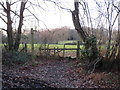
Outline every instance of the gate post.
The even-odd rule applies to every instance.
[[[34,61],[34,38],[33,40],[34,37],[33,28],[31,28],[31,44],[32,56],[32,61]]]
[[[76,56],[77,59],[81,58],[80,57],[80,51],[79,53],[80,47],[80,41],[78,41],[77,44]]]
[[[25,51],[27,54],[27,43],[25,43]]]
[[[63,58],[65,55],[65,45],[64,43],[63,52]]]

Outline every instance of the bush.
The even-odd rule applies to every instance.
[[[114,72],[118,71],[116,72],[120,71],[120,59],[116,59],[112,60],[102,60],[103,64],[103,65],[102,69],[106,71],[111,72],[111,71]]]
[[[91,36],[89,36],[85,42],[84,46],[85,44],[85,49],[81,51],[82,54],[84,58],[86,58],[90,60],[88,61],[93,61],[98,58],[99,54],[97,47],[97,40],[95,36],[93,35]]]
[[[3,64],[8,65],[22,64],[26,63],[30,58],[31,55],[27,53],[23,52],[13,51],[3,51]]]

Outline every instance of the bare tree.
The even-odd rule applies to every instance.
[[[21,35],[21,31],[23,23],[23,17],[24,19],[23,15],[25,8],[25,6],[27,2],[27,0],[23,1],[24,0],[21,1],[21,5],[19,14],[18,14],[14,11],[11,9],[11,6],[16,3],[19,1],[16,1],[12,3],[11,1],[10,1],[6,0],[6,2],[1,1],[0,4],[2,8],[3,12],[2,13],[6,18],[8,20],[5,20],[1,15],[0,17],[6,24],[7,25],[7,29],[5,30],[4,28],[3,31],[4,29],[7,33],[8,39],[7,37],[8,41],[8,49],[10,50],[14,50],[12,49],[17,50],[18,50],[20,42]],[[14,42],[13,37],[13,29],[12,25],[13,23],[12,19],[11,15],[12,17],[11,13],[13,13],[16,17],[16,15],[19,16],[19,22],[18,29],[16,37],[16,39]],[[4,15],[3,13],[4,11]]]
[[[5,31],[7,32],[8,46],[8,50],[15,50],[17,51],[19,47],[21,37],[22,29],[22,28],[24,24],[24,19],[25,21],[24,17],[34,17],[38,22],[38,27],[39,25],[39,21],[40,21],[38,17],[36,17],[38,16],[34,14],[36,13],[31,10],[32,8],[35,12],[35,8],[34,10],[35,7],[39,9],[43,9],[40,5],[39,1],[37,0],[36,0],[37,4],[33,3],[29,0],[7,0],[5,1],[1,0],[0,3],[0,19],[5,23],[7,27],[6,29],[4,28],[0,28],[0,29]],[[24,16],[26,15],[24,15],[25,10],[28,11],[29,15]],[[14,28],[16,32],[15,31],[15,35],[13,35],[14,31],[13,33]],[[19,6],[17,5],[20,5],[20,8]],[[16,9],[15,7],[16,5]],[[19,7],[19,9],[17,8]],[[17,25],[18,23],[18,27]],[[27,4],[29,5],[26,5]],[[14,10],[15,9],[17,10]]]
[[[18,29],[15,41],[14,50],[18,50],[20,42],[21,36],[21,31],[23,23],[23,18],[24,18],[23,14],[25,9],[25,4],[26,6],[27,1],[23,2],[25,1],[22,1],[21,4],[19,18],[19,22]]]
[[[116,7],[116,4],[119,3],[114,0],[110,0],[112,1],[107,0],[102,3],[102,6],[101,3],[99,1],[93,0],[95,1],[97,6],[99,7],[98,10],[99,14],[103,16],[101,17],[105,17],[103,19],[107,22],[105,24],[108,29],[108,41],[107,50],[105,55],[106,59],[115,59],[116,57],[115,53],[117,53],[118,48],[117,48],[119,44],[118,42],[119,42],[118,38],[117,40],[115,39],[113,40],[117,42],[114,43],[116,43],[112,48],[111,50],[110,46],[111,48],[111,43],[112,37],[114,26],[116,22],[120,11],[117,5]],[[106,9],[103,10],[100,8],[104,7]],[[118,36],[119,38],[119,35]]]
[[[85,41],[87,37],[88,36],[86,32],[84,31],[83,30],[79,21],[80,21],[79,18],[79,2],[74,2],[74,5],[75,9],[76,10],[72,11],[72,15],[73,23],[75,27],[75,28],[77,31],[79,35],[80,35],[84,42],[85,42]]]

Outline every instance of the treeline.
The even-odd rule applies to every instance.
[[[56,44],[60,41],[73,40],[81,40],[81,39],[78,34],[76,30],[72,29],[71,29],[68,27],[60,27],[62,28],[57,28],[49,30],[39,30],[34,32],[34,43],[38,43],[47,44],[47,43],[52,44]],[[83,30],[85,30],[90,34],[95,34],[97,38],[98,42],[98,43],[102,44],[106,44],[107,43],[108,35],[108,30],[104,28],[94,29],[89,28],[87,27],[83,27]],[[31,34],[30,30],[26,30],[22,33],[21,38],[21,43],[30,43],[31,41]],[[112,35],[112,40],[114,41],[116,37],[117,33],[117,32],[115,29]],[[5,35],[3,35],[2,38],[3,43],[7,43],[7,39]],[[13,36],[15,36],[14,34]]]

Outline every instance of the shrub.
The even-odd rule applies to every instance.
[[[89,59],[91,61],[96,60],[94,59],[98,58],[99,53],[97,47],[97,40],[95,36],[93,35],[91,36],[89,36],[85,42],[85,49],[81,51],[84,57],[85,58]]]
[[[3,59],[2,57],[3,61],[3,64],[8,65],[22,64],[26,63],[30,58],[31,55],[27,53],[23,52],[13,51],[3,51]]]

